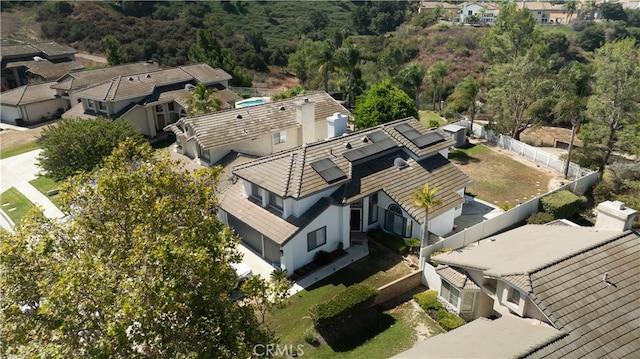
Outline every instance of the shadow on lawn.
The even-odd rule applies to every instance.
[[[334,352],[344,352],[352,350],[383,332],[392,326],[397,321],[391,315],[379,311],[375,308],[371,308],[363,313],[359,314],[358,318],[354,318],[345,322],[340,328],[332,328],[321,334],[326,342]]]
[[[458,164],[464,165],[470,163],[476,163],[481,161],[473,156],[469,156],[468,152],[472,152],[476,145],[468,143],[463,146],[453,150],[449,154],[449,160],[454,160]]]

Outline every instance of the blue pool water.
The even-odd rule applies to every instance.
[[[265,99],[258,97],[254,97],[256,98],[250,98],[236,103],[236,108],[241,108],[259,105],[266,103]]]

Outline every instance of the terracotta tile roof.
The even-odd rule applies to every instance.
[[[557,328],[569,334],[531,353],[530,358],[586,357],[631,358],[640,356],[640,282],[640,233],[628,231],[606,242],[531,273],[530,276],[534,294],[532,298]]]
[[[249,199],[243,196],[242,189],[242,184],[239,180],[237,183],[229,187],[220,194],[221,200],[221,208],[226,212],[236,218],[246,223],[250,223],[251,227],[270,239],[279,244],[284,244],[314,219],[332,205],[333,201],[328,196],[321,199],[300,217],[291,216],[286,219],[281,218],[281,214],[273,209],[269,208],[264,208],[255,203],[251,204],[246,203]]]
[[[75,93],[80,96],[97,100],[116,101],[150,95],[159,87],[191,82],[202,82],[207,85],[226,80],[230,77],[227,73],[219,69],[214,69],[206,65],[193,65],[187,68],[200,78],[193,75],[182,67],[137,74],[132,75],[118,76],[112,79],[88,87]]]
[[[27,85],[6,91],[2,92],[0,99],[0,103],[7,105],[13,105],[15,106],[22,105],[55,99],[56,91],[51,88],[52,83],[41,83],[43,84],[31,85]]]
[[[436,268],[436,272],[443,278],[455,286],[461,289],[471,290],[473,289],[478,290],[481,288],[475,284],[467,275],[463,273],[464,271],[460,269],[455,269],[450,267],[446,265],[440,265]]]
[[[495,320],[480,318],[450,332],[434,336],[416,344],[412,348],[392,358],[511,358],[516,358],[526,354],[529,348],[540,346],[563,335],[563,333],[544,323],[530,319],[524,319],[511,315],[505,315]]]
[[[127,76],[135,74],[146,73],[160,70],[159,64],[154,63],[140,62],[138,63],[134,63],[108,67],[98,69],[73,72],[66,74],[57,80],[57,84],[53,86],[53,88],[65,90],[76,90],[90,85],[95,84],[120,76]]]
[[[422,125],[415,118],[408,118],[336,138],[326,140],[266,156],[235,168],[234,172],[237,176],[283,197],[300,198],[335,188],[334,198],[343,198],[349,203],[382,190],[407,211],[420,224],[423,220],[423,210],[415,205],[413,198],[415,191],[427,182],[441,189],[438,196],[444,203],[431,211],[430,215],[437,215],[463,202],[463,198],[454,191],[471,184],[471,180],[461,170],[439,154],[417,161],[403,149],[411,149],[405,146],[393,136],[394,126],[400,124],[411,124],[415,129]],[[387,135],[393,145],[380,155],[374,156],[352,163],[343,155],[348,151],[362,149],[372,143],[363,141],[364,137],[371,137],[375,134]],[[346,177],[335,182],[328,183],[310,164],[329,158]],[[399,157],[405,160],[407,166],[401,169],[394,165],[394,160]],[[432,152],[442,149],[442,142],[432,146]],[[447,137],[446,146],[450,146],[454,142]]]
[[[326,121],[326,118],[337,112],[345,115],[349,115],[348,111],[328,94],[321,92],[255,106],[233,109],[226,111],[219,111],[209,114],[199,116],[183,118],[178,121],[179,125],[190,125],[195,133],[195,139],[202,148],[209,149],[247,140],[266,134],[290,128],[301,127],[297,120],[296,103],[306,98],[315,103],[315,121]]]

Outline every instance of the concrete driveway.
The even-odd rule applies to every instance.
[[[254,275],[259,275],[266,280],[270,280],[270,274],[275,268],[261,258],[259,255],[252,251],[241,243],[238,247],[239,250],[243,255],[242,263],[250,267]]]

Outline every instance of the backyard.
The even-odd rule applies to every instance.
[[[400,260],[400,256],[395,255],[385,248],[372,244],[368,256],[357,262],[291,297],[289,305],[283,309],[274,311],[265,322],[276,332],[282,345],[303,345],[305,358],[387,358],[410,348],[419,339],[442,332],[438,325],[410,300],[380,313],[377,324],[365,332],[358,333],[340,345],[332,347],[325,343],[314,330],[309,314],[309,308],[336,295],[345,290],[347,286],[362,282],[377,287],[383,285],[410,273],[410,268]],[[319,341],[313,345],[305,341],[314,336]]]
[[[547,170],[543,170],[516,160],[507,155],[480,144],[471,144],[464,148],[458,148],[450,152],[449,157],[452,162],[460,166],[461,170],[473,180],[473,184],[466,189],[467,193],[483,200],[502,207],[507,206],[513,206],[545,193],[548,192],[549,183],[555,177]]]

